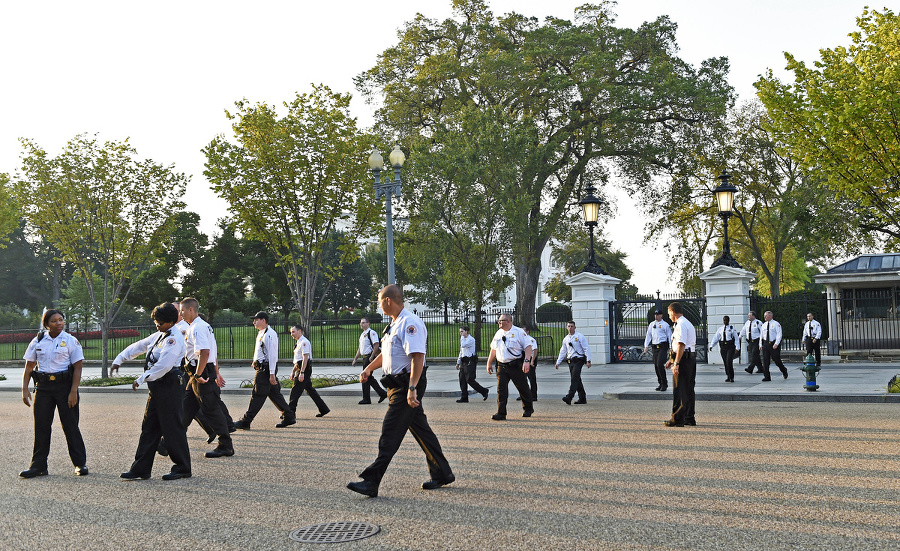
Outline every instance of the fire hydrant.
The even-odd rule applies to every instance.
[[[815,357],[811,354],[808,354],[804,360],[804,366],[801,368],[804,373],[806,380],[804,388],[808,391],[815,391],[820,387],[816,382],[816,377],[821,368],[816,365]]]

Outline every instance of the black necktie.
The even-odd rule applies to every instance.
[[[767,322],[766,325],[767,328],[766,333],[766,341],[771,342],[770,335],[770,322]]]

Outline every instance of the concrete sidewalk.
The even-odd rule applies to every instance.
[[[846,363],[824,361],[817,380],[821,388],[813,393],[805,390],[805,379],[799,363],[787,363],[789,378],[785,381],[776,367],[772,366],[772,381],[763,383],[761,375],[749,375],[744,370],[745,365],[735,365],[735,383],[726,383],[723,366],[703,364],[698,365],[696,392],[698,400],[725,401],[805,401],[840,402],[900,402],[900,394],[889,394],[886,389],[888,381],[900,371],[900,364],[862,362]],[[633,364],[618,363],[584,368],[582,378],[590,400],[604,399],[621,400],[671,400],[671,384],[668,392],[655,392],[656,380],[652,365],[648,363]],[[450,360],[429,361],[427,394],[431,396],[460,397],[458,373]],[[537,366],[539,400],[559,400],[568,391],[569,379],[567,366],[555,370],[552,364],[541,363]],[[242,381],[252,381],[254,372],[246,361],[246,367],[234,366],[221,367],[227,383],[224,392],[250,393],[249,389],[238,388]],[[322,362],[313,363],[313,375],[358,374],[359,367],[351,367],[349,362]],[[0,382],[0,390],[15,391],[21,388],[22,366],[10,367],[6,364],[0,371],[8,379]],[[361,384],[355,383],[318,390],[324,396],[361,396]],[[483,359],[479,365],[477,380],[491,391],[490,399],[495,400],[496,377],[487,374]],[[129,385],[114,387],[83,387],[84,392],[132,391]],[[125,364],[119,371],[123,374],[140,374],[140,363]],[[102,370],[91,362],[84,370],[84,377],[98,377]],[[279,371],[279,375],[289,374],[286,362]],[[514,385],[509,386],[513,400],[517,395]],[[477,400],[481,397],[476,394],[470,399]]]

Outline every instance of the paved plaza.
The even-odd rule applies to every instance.
[[[159,456],[151,480],[127,482],[118,478],[134,457],[146,391],[86,391],[82,396],[81,426],[87,446],[90,477],[74,477],[61,430],[56,422],[47,477],[22,481],[16,474],[28,466],[33,438],[32,416],[15,391],[0,392],[0,514],[3,518],[1,549],[468,549],[897,549],[900,545],[900,432],[896,404],[753,400],[697,402],[697,427],[663,428],[671,400],[624,399],[646,391],[640,381],[654,379],[647,366],[594,366],[587,406],[565,406],[548,367],[544,392],[531,419],[520,418],[513,403],[508,422],[492,422],[496,382],[480,374],[482,383],[490,382],[491,398],[458,405],[452,395],[453,367],[431,368],[425,409],[458,479],[451,486],[429,492],[419,488],[428,477],[423,454],[412,438],[407,438],[387,473],[377,498],[367,499],[344,488],[374,458],[385,405],[357,406],[358,395],[342,395],[346,389],[323,394],[333,412],[320,420],[310,399],[301,398],[297,425],[277,430],[278,412],[267,404],[250,430],[234,434],[235,457],[206,460],[205,435],[194,425],[188,430],[194,477],[166,483],[159,478],[172,464]],[[370,538],[344,544],[301,544],[288,538],[292,529],[337,520],[377,524],[382,531]],[[224,393],[231,412],[238,417],[247,407],[247,392]],[[843,364],[826,365],[821,384],[833,386]],[[865,366],[856,378],[880,377],[892,366]],[[802,387],[803,376],[792,368],[790,380],[776,384]],[[601,376],[622,378],[620,382],[599,388]],[[853,379],[853,365],[840,376]]]

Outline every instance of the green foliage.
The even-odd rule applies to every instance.
[[[887,388],[888,393],[900,393],[900,374],[896,374],[898,375],[893,376],[888,383]]]
[[[7,247],[6,237],[14,231],[18,227],[20,214],[17,203],[15,200],[11,181],[7,173],[0,173],[0,249]]]
[[[823,297],[822,293],[801,290],[783,294],[776,299],[771,300],[761,297],[751,300],[751,309],[756,311],[760,319],[763,319],[764,312],[768,310],[773,311],[773,318],[782,324],[784,338],[795,339],[802,339],[802,332],[807,319],[807,314],[811,312],[823,327],[822,339],[827,339],[829,330],[826,320],[828,319],[827,304]]]
[[[104,387],[124,385],[131,385],[137,378],[137,376],[131,375],[121,375],[123,376],[109,377],[81,377],[80,386],[91,387]]]
[[[22,314],[22,309],[13,304],[0,304],[0,328],[7,329],[35,329],[39,327],[41,323],[40,318],[41,311],[31,312],[27,316]]]
[[[236,144],[219,135],[204,150],[207,159],[205,174],[216,192],[228,202],[236,217],[236,224],[245,237],[263,243],[275,256],[290,289],[292,297],[306,322],[314,309],[315,289],[326,268],[322,256],[338,223],[351,225],[350,235],[359,235],[369,224],[377,211],[367,188],[359,184],[365,169],[365,156],[361,153],[369,149],[371,139],[358,131],[349,111],[350,96],[334,93],[326,86],[318,85],[308,94],[299,94],[290,102],[285,102],[286,113],[282,116],[272,107],[263,103],[253,104],[246,100],[236,101],[237,113],[225,113],[232,123]],[[337,245],[347,260],[351,262],[357,248],[349,238]]]
[[[19,184],[17,197],[27,221],[44,240],[58,251],[61,258],[74,267],[86,283],[90,302],[104,334],[123,306],[132,280],[146,267],[168,238],[168,217],[181,210],[187,177],[151,160],[138,160],[136,151],[126,142],[100,142],[84,134],[71,139],[58,157],[51,157],[33,141],[23,139],[23,179]],[[103,368],[105,373],[108,360],[104,346]],[[100,277],[101,286],[95,285],[94,272]]]
[[[783,149],[799,161],[805,169],[826,183],[831,192],[847,197],[851,201],[852,213],[860,218],[858,224],[862,232],[875,232],[890,241],[889,247],[895,247],[900,240],[900,222],[898,204],[900,195],[900,131],[900,63],[896,62],[900,54],[900,17],[888,8],[880,11],[865,9],[857,21],[858,30],[849,34],[853,42],[849,48],[820,49],[821,59],[811,67],[786,52],[787,70],[794,72],[794,83],[782,83],[770,70],[755,84],[760,98],[769,111],[771,128],[783,139]]]
[[[560,268],[560,272],[545,284],[544,291],[555,301],[571,302],[571,288],[564,283],[565,279],[581,272],[588,263],[590,252],[590,236],[585,231],[584,227],[579,228],[575,226],[565,234],[565,238],[559,242],[555,242],[551,257],[554,263]],[[632,295],[637,292],[637,288],[629,282],[632,272],[625,263],[627,254],[621,251],[611,249],[611,244],[608,240],[598,237],[595,243],[595,262],[610,275],[623,280],[617,288],[617,295]]]
[[[565,323],[572,320],[572,309],[567,305],[556,302],[548,302],[538,307],[536,311],[536,319],[537,323],[547,323],[558,322]]]
[[[45,244],[38,240],[32,244],[26,238],[23,221],[9,236],[9,240],[5,248],[0,248],[0,304],[12,304],[31,310],[39,310],[52,304],[51,282],[66,278],[72,270],[64,268],[59,261],[54,259],[55,254],[47,248]]]
[[[127,303],[135,307],[141,308],[146,312],[151,312],[154,307],[164,302],[169,302],[175,300],[179,293],[170,280],[178,273],[167,265],[155,264],[139,273],[132,283],[127,299]]]
[[[373,292],[372,276],[366,263],[356,253],[351,257],[347,255],[341,250],[340,245],[349,241],[349,236],[344,232],[334,231],[330,242],[326,244],[321,255],[323,267],[323,277],[319,279],[316,295],[316,303],[326,305],[336,317],[339,311],[346,308],[353,309],[366,307]]]

